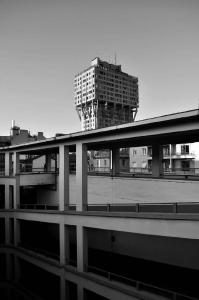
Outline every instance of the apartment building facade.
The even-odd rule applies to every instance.
[[[189,172],[198,173],[199,171],[199,144],[197,141],[196,143],[182,144],[169,144],[163,146],[163,168],[165,172],[181,172],[185,171]],[[152,147],[148,146],[142,147],[134,147],[130,149],[130,169],[132,172],[139,171],[145,172],[150,172],[152,165]]]

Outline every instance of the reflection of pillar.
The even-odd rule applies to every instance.
[[[79,272],[83,272],[85,269],[85,267],[88,263],[88,249],[87,236],[87,232],[85,228],[83,226],[79,225],[77,227],[77,269]]]
[[[13,154],[13,174],[15,177],[16,178],[14,188],[14,209],[18,208],[20,201],[20,174],[19,176],[20,168],[19,157],[19,153],[15,152]]]
[[[112,175],[115,176],[118,174],[119,174],[120,170],[120,148],[114,147],[112,149]]]
[[[156,143],[152,145],[152,176],[157,178],[161,176],[163,173],[163,162],[162,164],[163,158],[163,149],[162,145]]]
[[[5,220],[5,244],[8,245],[10,244],[10,221],[9,217],[6,217]]]
[[[65,227],[65,236],[64,234],[65,242],[65,260],[67,265],[69,263],[70,265],[69,259],[70,261],[70,240],[69,231],[69,227],[67,224]]]
[[[77,299],[80,300],[84,300],[85,299],[84,294],[84,288],[82,284],[80,283],[78,283],[77,288],[77,292],[78,296]]]
[[[20,220],[19,220],[15,218],[14,219],[14,245],[17,247],[20,243]]]
[[[11,257],[9,256],[12,256],[8,253],[6,253],[6,280],[10,281],[11,279],[12,281],[12,266]]]
[[[86,205],[87,205],[87,171],[88,167],[87,158],[87,149],[86,145],[85,145],[80,142],[79,141],[76,145],[76,191],[77,207],[77,211],[82,211],[84,210]]]
[[[20,266],[20,262],[18,257],[16,256],[18,255],[15,255],[14,260],[14,265],[15,275],[14,273],[15,277],[14,275],[15,279],[15,282],[19,282],[21,274]]]
[[[59,232],[60,248],[60,263],[61,265],[65,265],[65,227],[64,223],[60,223],[59,226]]]
[[[63,211],[65,209],[65,205],[68,205],[69,203],[69,147],[67,146],[61,145],[59,148],[59,210]]]
[[[60,300],[63,300],[68,299],[70,298],[66,297],[66,286],[65,273],[65,269],[62,268],[61,272],[60,273]]]

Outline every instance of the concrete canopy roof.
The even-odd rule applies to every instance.
[[[48,151],[57,152],[60,144],[65,144],[71,146],[71,151],[75,151],[75,144],[78,142],[84,143],[88,145],[88,149],[108,149],[115,145],[121,148],[124,147],[132,147],[150,145],[154,143],[165,144],[190,143],[199,141],[199,110],[191,110],[189,111],[181,112],[157,117],[133,122],[131,123],[125,124],[88,131],[84,131],[68,134],[39,141],[5,147],[0,148],[0,152],[11,151],[17,151],[25,153],[25,151],[35,151],[35,153],[41,151]]]

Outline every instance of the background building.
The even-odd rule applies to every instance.
[[[138,91],[138,78],[127,74],[127,73],[122,72],[120,65],[111,64],[101,60],[98,57],[91,61],[91,66],[75,76],[75,104],[81,123],[81,130],[87,130],[105,127],[124,123],[133,122],[135,118],[139,104]]]
[[[168,144],[163,146],[163,168],[165,172],[176,172],[178,173],[186,171],[186,172],[199,173],[199,144],[197,141],[196,143],[182,144]],[[152,168],[152,146],[144,146],[142,147],[132,147],[130,150],[130,168],[131,172],[150,172]]]
[[[138,87],[138,78],[122,72],[121,65],[111,64],[96,57],[91,63],[90,67],[75,76],[75,103],[78,114],[81,121],[81,130],[89,130],[132,122],[135,120],[139,104]],[[105,172],[110,171],[112,167],[111,164],[111,152],[105,149],[104,151],[98,151],[89,154],[89,171]],[[129,149],[125,148],[120,151],[120,169],[124,171],[129,171]]]

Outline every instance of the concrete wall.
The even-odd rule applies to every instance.
[[[20,175],[20,185],[24,186],[31,185],[37,185],[54,184],[55,182],[55,175],[53,174],[40,174],[28,173],[30,174]]]
[[[197,202],[199,193],[199,182],[189,181],[158,179],[154,179],[122,178],[116,178],[112,179],[109,177],[91,176],[93,177],[89,177],[88,184],[88,199],[90,203],[118,203],[153,202]]]
[[[99,176],[88,176],[88,203],[139,203],[137,202],[146,203],[153,203],[160,202],[158,203],[173,202],[198,202],[199,188],[199,182],[189,181],[158,179],[118,178],[114,178]],[[38,200],[42,199],[43,202],[49,201],[58,202],[58,191],[53,191],[42,189],[38,189]],[[76,176],[71,174],[70,177],[70,188],[69,195],[71,204],[76,204]],[[57,178],[57,183],[58,185],[59,176]]]

